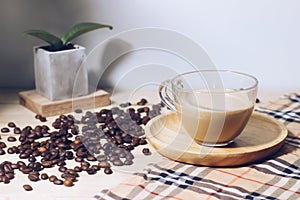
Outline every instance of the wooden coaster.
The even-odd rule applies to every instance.
[[[110,104],[110,100],[109,93],[103,90],[99,90],[93,93],[88,95],[75,98],[66,99],[64,100],[52,101],[41,95],[36,92],[36,90],[30,90],[28,91],[23,91],[19,93],[19,97],[20,103],[32,111],[45,117],[52,116],[69,113],[73,111],[78,108],[83,109],[87,109],[101,107],[106,106]]]
[[[266,158],[279,150],[279,149],[283,144],[288,132],[286,127],[273,118],[254,112],[251,117],[247,125],[241,134],[235,140],[235,142],[225,147],[208,147],[197,144],[193,140],[181,127],[180,122],[175,112],[153,118],[145,128],[146,135],[149,142],[158,152],[164,156],[174,160],[186,163],[208,166],[237,166],[252,163]]]

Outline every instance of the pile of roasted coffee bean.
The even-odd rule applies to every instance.
[[[57,185],[73,186],[83,172],[92,175],[103,169],[105,174],[113,174],[111,166],[133,165],[134,156],[131,151],[141,145],[147,144],[142,126],[147,124],[150,119],[160,114],[161,110],[162,104],[157,104],[147,107],[147,99],[142,99],[136,104],[138,108],[129,107],[132,103],[125,103],[120,105],[120,107],[113,107],[110,109],[102,109],[98,112],[92,112],[88,111],[84,113],[79,109],[75,110],[76,115],[80,114],[80,119],[76,119],[73,115],[62,115],[55,119],[51,128],[46,125],[38,125],[34,127],[27,126],[22,129],[16,126],[14,122],[9,122],[7,127],[0,128],[4,135],[13,129],[13,133],[19,136],[17,137],[11,136],[7,137],[7,142],[16,142],[18,137],[18,144],[7,148],[5,141],[0,141],[0,155],[9,154],[17,154],[19,158],[18,162],[4,161],[0,164],[0,183],[8,184],[15,176],[16,170],[28,176],[29,181],[37,182],[43,180],[47,180]],[[43,173],[44,168],[53,168],[57,166],[60,176],[52,174]],[[145,155],[151,155],[149,148],[144,148],[140,151]],[[74,167],[68,167],[68,160],[72,160],[78,164]],[[26,184],[22,186],[27,192],[33,189],[30,185]],[[48,120],[44,117],[37,115],[36,118],[43,122]]]

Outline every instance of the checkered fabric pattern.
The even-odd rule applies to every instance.
[[[289,133],[284,145],[276,155],[262,162],[242,167],[228,168],[218,168],[195,166],[172,161],[164,157],[164,162],[157,164],[153,164],[149,166],[141,172],[134,174],[131,179],[114,188],[102,191],[93,198],[98,200],[107,199],[173,199],[177,200],[186,199],[190,200],[195,199],[212,199],[280,199],[284,200],[289,199],[293,200],[300,199],[300,93],[294,93],[282,96],[279,100],[263,105],[257,105],[256,111],[270,115],[282,122],[287,126]]]

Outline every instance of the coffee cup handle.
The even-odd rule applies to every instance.
[[[172,111],[176,111],[176,109],[173,98],[171,98],[168,94],[168,88],[170,84],[170,80],[165,80],[167,81],[162,82],[159,88],[159,95],[163,103],[169,107]]]

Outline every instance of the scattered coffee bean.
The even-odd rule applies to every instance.
[[[149,148],[143,148],[142,153],[145,155],[151,155],[151,150],[150,152]]]
[[[141,145],[147,144],[142,126],[147,124],[152,118],[160,114],[161,104],[150,107],[128,108],[127,110],[123,110],[118,107],[114,107],[110,109],[102,109],[95,113],[87,111],[79,121],[72,115],[61,115],[52,122],[52,129],[45,125],[38,125],[34,127],[27,126],[22,129],[17,127],[13,122],[8,123],[8,127],[1,128],[1,132],[10,131],[10,128],[14,128],[14,133],[19,134],[18,145],[10,147],[6,150],[10,154],[17,154],[20,159],[28,159],[28,165],[20,160],[13,164],[7,161],[0,163],[0,182],[7,184],[14,178],[14,170],[17,169],[24,174],[28,174],[28,179],[32,181],[46,180],[47,179],[57,185],[61,185],[72,186],[79,174],[83,171],[90,175],[96,174],[102,168],[104,168],[104,173],[109,174],[113,173],[111,166],[132,165],[134,157],[131,151]],[[58,171],[62,172],[61,177],[64,181],[53,175],[49,177],[46,173],[39,174],[45,168],[52,168],[59,165]],[[68,169],[66,160],[74,160],[80,164],[72,169]],[[0,155],[5,153],[4,148],[6,148],[5,143],[0,141]],[[136,104],[143,105],[148,104],[146,99],[142,99]],[[40,115],[35,115],[41,122],[46,121],[46,118]],[[12,142],[17,142],[16,137],[11,136],[6,139]],[[127,107],[132,105],[128,102],[119,107]],[[76,125],[81,122],[83,126]],[[93,164],[98,160],[98,165]],[[107,140],[103,143],[99,140]],[[82,113],[82,110],[75,112]],[[4,167],[6,171],[1,171]],[[81,131],[78,127],[82,127]],[[82,133],[79,137],[78,133]]]
[[[113,165],[116,166],[123,166],[124,164],[119,158],[113,161],[112,162]]]
[[[28,175],[28,179],[31,181],[36,182],[40,180],[39,175],[35,173],[31,173]]]
[[[66,167],[62,166],[60,166],[59,169],[60,172],[64,172],[68,169]]]
[[[17,140],[15,137],[11,136],[10,135],[7,139],[7,141],[12,142],[18,141]]]
[[[110,167],[106,167],[104,170],[104,173],[107,174],[112,174],[113,172]]]
[[[48,120],[44,117],[41,117],[39,120],[42,122],[46,122]]]
[[[96,170],[92,168],[89,168],[85,171],[90,175],[92,175],[97,173],[97,171]]]
[[[62,185],[64,183],[63,180],[59,179],[56,179],[56,181],[55,179],[53,183],[56,185]]]
[[[98,166],[102,168],[106,168],[110,167],[110,164],[108,162],[104,161],[100,161],[98,164]]]
[[[97,161],[97,159],[93,156],[88,156],[87,159],[89,161]]]
[[[23,184],[23,188],[27,191],[32,191],[33,190],[32,186],[28,185],[29,184],[25,184],[24,186]]]
[[[75,109],[74,112],[79,114],[80,113],[84,112],[83,111],[82,109]]]
[[[0,148],[6,148],[7,146],[4,142],[0,141]]]
[[[260,99],[258,98],[256,98],[256,103],[260,103]]]
[[[13,122],[9,122],[8,125],[8,127],[12,128],[16,127],[15,123]]]
[[[82,168],[78,166],[75,166],[74,169],[74,171],[79,172],[83,171],[82,170]]]
[[[13,148],[11,147],[7,149],[7,153],[10,154],[14,154],[15,152]]]
[[[37,159],[33,156],[32,156],[28,158],[28,161],[31,162],[35,162],[36,160]]]
[[[48,120],[46,118],[39,114],[38,114],[34,116],[36,117],[35,118],[40,120],[41,122],[45,122]]]
[[[10,131],[9,128],[5,127],[3,127],[2,129],[1,127],[1,132],[4,133],[8,133]]]
[[[137,105],[144,105],[148,103],[148,101],[144,98],[142,98],[138,103],[137,101]]]
[[[74,185],[72,180],[68,179],[67,179],[63,181],[64,186],[69,187],[70,187]]]
[[[1,147],[0,151],[0,155],[5,155],[6,153]]]
[[[38,147],[37,150],[41,153],[45,152],[46,150],[46,148],[42,146],[43,147]]]
[[[150,121],[150,117],[146,116],[145,115],[142,119],[142,124],[145,125]]]
[[[14,130],[14,134],[21,134],[22,131],[21,130],[19,127],[15,127]]]
[[[141,140],[140,138],[139,144],[142,145],[146,145],[147,143],[146,139],[142,138]]]
[[[124,161],[124,165],[132,165],[133,163],[133,161],[129,159],[127,159]]]
[[[120,104],[120,107],[124,108],[132,105],[131,104],[130,102],[127,102],[125,103]]]
[[[42,173],[41,176],[42,181],[43,180],[47,180],[49,178],[47,174],[46,173]]]
[[[53,182],[58,179],[57,178],[55,175],[51,175],[49,178],[50,183],[51,182]]]

